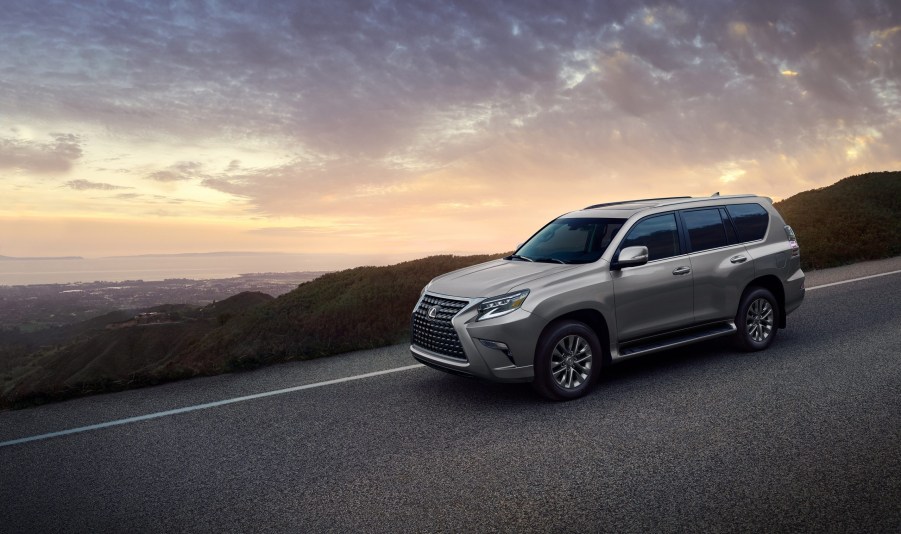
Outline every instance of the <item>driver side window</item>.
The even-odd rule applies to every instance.
[[[649,261],[660,260],[680,254],[679,239],[675,216],[672,212],[661,215],[653,216],[641,221],[632,228],[620,246],[620,249],[632,246],[647,246],[649,253]]]

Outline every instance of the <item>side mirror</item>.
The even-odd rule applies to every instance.
[[[627,247],[621,250],[618,256],[610,267],[617,270],[626,267],[630,267],[643,265],[648,262],[649,255],[647,247],[643,246],[633,246],[631,247]]]

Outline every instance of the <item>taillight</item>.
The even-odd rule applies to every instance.
[[[800,253],[800,248],[797,242],[795,234],[793,230],[789,225],[785,225],[784,227],[788,240],[789,244],[791,248],[791,258],[799,257]]]

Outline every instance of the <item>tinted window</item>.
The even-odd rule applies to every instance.
[[[516,251],[518,255],[540,262],[584,263],[596,261],[601,256],[624,223],[622,219],[576,218],[562,218],[551,222],[538,232]]]
[[[719,208],[720,214],[721,215],[729,244],[733,244],[738,243],[738,239],[733,226],[729,217],[727,213],[724,208]]]
[[[688,233],[691,251],[696,252],[724,246],[728,244],[719,208],[687,211],[682,212],[682,218]]]
[[[649,253],[649,261],[671,257],[679,254],[679,238],[674,214],[670,213],[662,215],[650,217],[641,221],[633,227],[621,245],[621,248],[633,246],[647,246]]]
[[[758,204],[735,204],[726,207],[735,225],[740,241],[745,242],[758,240],[763,238],[767,230],[769,219],[769,214],[763,207]]]

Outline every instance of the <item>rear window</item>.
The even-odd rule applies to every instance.
[[[728,242],[720,212],[718,208],[683,211],[682,218],[687,230],[692,251],[695,252],[727,246]]]
[[[734,223],[741,242],[755,241],[763,238],[767,231],[769,220],[769,214],[763,207],[755,203],[750,204],[737,204],[725,206]]]

